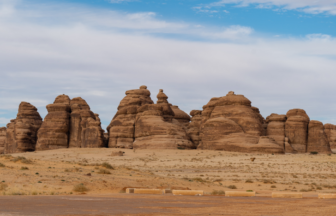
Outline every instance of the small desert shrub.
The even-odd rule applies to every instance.
[[[24,158],[26,157],[19,156],[14,158],[10,161],[16,162],[20,161],[22,163],[27,164],[31,164],[34,162],[32,160],[28,159]]]
[[[318,154],[318,152],[310,152],[310,154],[314,155]]]
[[[307,192],[309,191],[305,189],[301,189],[300,192]]]
[[[0,167],[4,167],[6,166],[2,163],[0,163]]]
[[[253,192],[253,190],[246,190],[246,192]]]
[[[9,186],[7,184],[1,183],[0,184],[0,191],[4,190]]]
[[[85,185],[81,183],[82,184],[75,185],[73,189],[73,191],[78,192],[85,192],[89,190]]]
[[[105,162],[100,165],[103,167],[109,169],[114,169],[111,164],[110,164],[106,162]]]
[[[211,195],[225,195],[225,191],[221,190],[213,190],[211,193]]]
[[[39,194],[35,191],[31,193],[33,194],[31,195],[37,195]]]
[[[111,172],[105,169],[100,169],[98,172],[98,174],[111,174]]]
[[[181,150],[185,150],[185,148],[181,147],[177,147],[177,149]]]
[[[274,185],[272,185],[271,188],[276,188],[276,186]]]
[[[195,177],[197,178],[193,178],[190,180],[197,182],[201,182],[202,183],[207,182],[205,180],[199,177]]]
[[[65,169],[64,172],[70,172],[70,170],[69,169]]]
[[[263,182],[265,184],[271,184],[276,183],[276,181],[267,179],[264,179]]]
[[[21,167],[21,170],[29,170],[29,168],[27,167]]]
[[[236,189],[238,188],[234,185],[231,185],[227,187],[230,189]]]
[[[322,187],[318,186],[315,188],[318,190],[322,190]]]
[[[252,183],[254,182],[250,179],[249,179],[244,182],[246,183]]]

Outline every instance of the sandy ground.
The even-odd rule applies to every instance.
[[[251,190],[256,191],[258,196],[269,196],[272,191],[285,191],[304,192],[304,197],[317,197],[317,193],[336,193],[336,155],[311,155],[307,154],[287,155],[255,154],[236,153],[217,151],[185,150],[136,150],[124,149],[125,156],[111,156],[111,151],[117,151],[121,149],[61,149],[55,150],[14,154],[0,156],[0,162],[5,166],[0,168],[0,196],[13,195],[75,195],[84,193],[74,191],[74,186],[79,185],[85,186],[88,191],[83,192],[87,195],[101,195],[115,193],[123,193],[127,187],[174,189],[198,189],[203,190],[209,195],[215,190],[219,191],[234,190]],[[107,169],[100,165],[105,162],[111,164],[114,169]],[[19,160],[18,156],[24,157],[28,160]],[[253,163],[250,158],[256,158]],[[108,172],[111,174],[100,174]]]

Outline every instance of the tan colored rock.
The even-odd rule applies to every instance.
[[[172,105],[171,108],[174,113],[174,119],[175,119],[181,123],[183,125],[187,125],[190,121],[191,119],[189,115],[183,111],[179,109],[179,107],[175,105]]]
[[[17,146],[15,138],[15,119],[10,120],[10,123],[7,124],[6,136],[6,140],[4,152],[6,154],[14,153],[17,152]]]
[[[11,121],[8,125],[7,136],[5,147],[5,153],[17,153],[21,152],[34,151],[36,146],[37,138],[37,132],[41,126],[42,122],[42,118],[37,111],[37,108],[29,103],[25,102],[21,102],[19,106],[18,113],[16,119]]]
[[[308,116],[304,110],[302,109],[293,109],[288,111],[286,115],[287,119],[285,125],[285,136],[289,138],[289,143],[293,148],[293,149],[299,153],[305,153],[307,149],[308,128],[308,124],[310,120]]]
[[[280,115],[272,113],[271,115],[266,118],[266,122],[268,123],[267,127],[267,131],[266,135],[269,137],[273,138],[279,146],[283,148],[285,151],[285,129],[286,115]]]
[[[336,150],[336,125],[330,124],[325,124],[324,126],[324,130],[327,136],[330,146],[331,150]]]
[[[6,137],[6,129],[7,131],[6,127],[1,127],[0,130],[0,154],[3,154],[5,149]]]
[[[297,151],[289,144],[289,140],[288,137],[285,137],[285,153],[297,153]]]
[[[101,123],[97,113],[96,115],[96,119],[90,117],[87,119],[81,122],[82,132],[82,141],[81,148],[98,148],[105,147],[104,138],[104,132],[101,127]]]
[[[146,86],[141,86],[140,89],[126,91],[126,96],[123,98],[118,107],[118,111],[107,128],[109,135],[109,142],[108,146],[111,148],[133,148],[133,144],[135,137],[134,138],[135,128],[135,121],[137,113],[137,109],[142,106],[148,104],[154,104],[150,97],[150,92]]]
[[[195,145],[191,141],[185,130],[178,120],[174,119],[174,113],[171,108],[167,100],[168,97],[163,93],[163,90],[161,90],[157,96],[158,100],[157,104],[147,105],[142,106],[138,108],[137,113],[135,125],[135,140],[133,144],[133,148],[142,149],[172,149],[183,148],[188,149],[195,148]]]
[[[255,108],[251,108],[251,102],[242,95],[236,95],[232,92],[229,92],[226,96],[219,98],[213,98],[207,105],[203,107],[204,109],[202,113],[203,117],[200,135],[201,142],[197,148],[211,150],[219,150],[243,152],[281,153],[283,153],[283,149],[277,144],[273,138],[263,136],[262,118]]]
[[[60,95],[55,99],[55,103],[47,105],[48,114],[47,114],[41,127],[38,133],[38,139],[36,147],[36,150],[46,150],[63,148],[67,148],[69,145],[70,116],[71,109],[70,106],[70,98],[66,95]]]
[[[331,151],[329,142],[326,134],[324,131],[323,123],[319,121],[313,120],[309,122],[308,131],[308,137],[307,152],[312,152],[325,153],[329,154],[332,153]]]
[[[187,127],[187,132],[188,136],[189,136],[196,147],[199,145],[200,138],[199,134],[200,132],[200,128],[202,120],[202,111],[200,110],[192,110],[190,113],[191,117],[192,116],[190,124]]]

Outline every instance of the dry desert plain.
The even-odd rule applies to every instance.
[[[120,151],[120,149],[95,148],[91,149],[87,148],[81,149],[72,148],[54,150],[22,153],[0,156],[0,196],[5,197],[9,195],[52,196],[58,195],[67,196],[119,196],[135,196],[130,194],[124,194],[127,187],[144,188],[179,189],[193,189],[204,190],[206,195],[222,195],[223,191],[234,190],[239,191],[254,190],[259,197],[269,197],[273,191],[303,192],[304,197],[311,198],[308,202],[318,202],[316,193],[336,193],[336,154],[329,154],[287,154],[283,155],[261,154],[251,154],[204,150],[143,150],[121,149],[125,152],[124,156],[111,156],[112,152]],[[305,209],[309,208],[318,210],[317,206],[310,203],[303,203]],[[322,208],[326,210],[336,212],[336,207],[332,206]],[[286,202],[293,204],[298,201],[288,200]],[[213,211],[219,213],[214,206]],[[288,213],[278,215],[292,215]],[[298,204],[292,208],[297,209]],[[262,208],[270,208],[264,205]],[[243,211],[243,208],[236,211]],[[254,162],[250,158],[255,158]],[[238,202],[238,206],[243,204]]]

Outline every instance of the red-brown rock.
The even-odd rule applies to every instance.
[[[219,98],[212,98],[208,104],[203,107],[204,109],[202,113],[203,117],[201,128],[200,137],[201,141],[198,148],[202,149],[247,152],[278,153],[283,153],[283,148],[278,145],[273,138],[263,136],[263,119],[256,108],[251,108],[251,102],[242,95],[235,95],[234,92],[229,92],[226,96]]]
[[[330,124],[325,124],[324,126],[324,130],[327,136],[330,146],[331,150],[336,150],[336,125]]]
[[[283,148],[285,151],[285,129],[286,115],[280,115],[272,113],[271,115],[266,118],[267,123],[268,123],[267,127],[267,131],[266,135],[269,137],[273,138],[279,146]]]
[[[191,117],[192,116],[190,124],[187,127],[187,133],[188,135],[191,139],[193,143],[196,147],[199,145],[200,139],[199,135],[200,131],[200,127],[202,122],[202,111],[200,110],[192,110],[190,113]]]
[[[307,149],[308,128],[308,124],[310,120],[308,116],[304,110],[300,109],[293,109],[288,111],[286,115],[287,119],[285,125],[285,136],[288,137],[289,143],[293,148],[293,149],[299,153],[305,153]]]
[[[135,137],[134,138],[135,128],[135,121],[137,113],[137,109],[142,106],[148,104],[154,104],[150,97],[150,92],[146,86],[141,86],[140,89],[126,91],[126,95],[121,101],[116,114],[107,128],[109,135],[109,148],[133,148],[133,144]]]
[[[70,98],[66,95],[58,95],[53,104],[47,105],[48,114],[47,114],[41,127],[38,133],[38,139],[36,147],[36,150],[46,150],[63,148],[67,148],[69,144],[70,115]]]
[[[6,140],[6,127],[1,127],[0,130],[0,154],[3,154],[4,152]]]
[[[323,123],[319,121],[313,120],[309,122],[308,131],[308,137],[307,152],[312,152],[325,153],[330,154],[331,152],[330,145],[326,134],[324,131]]]

